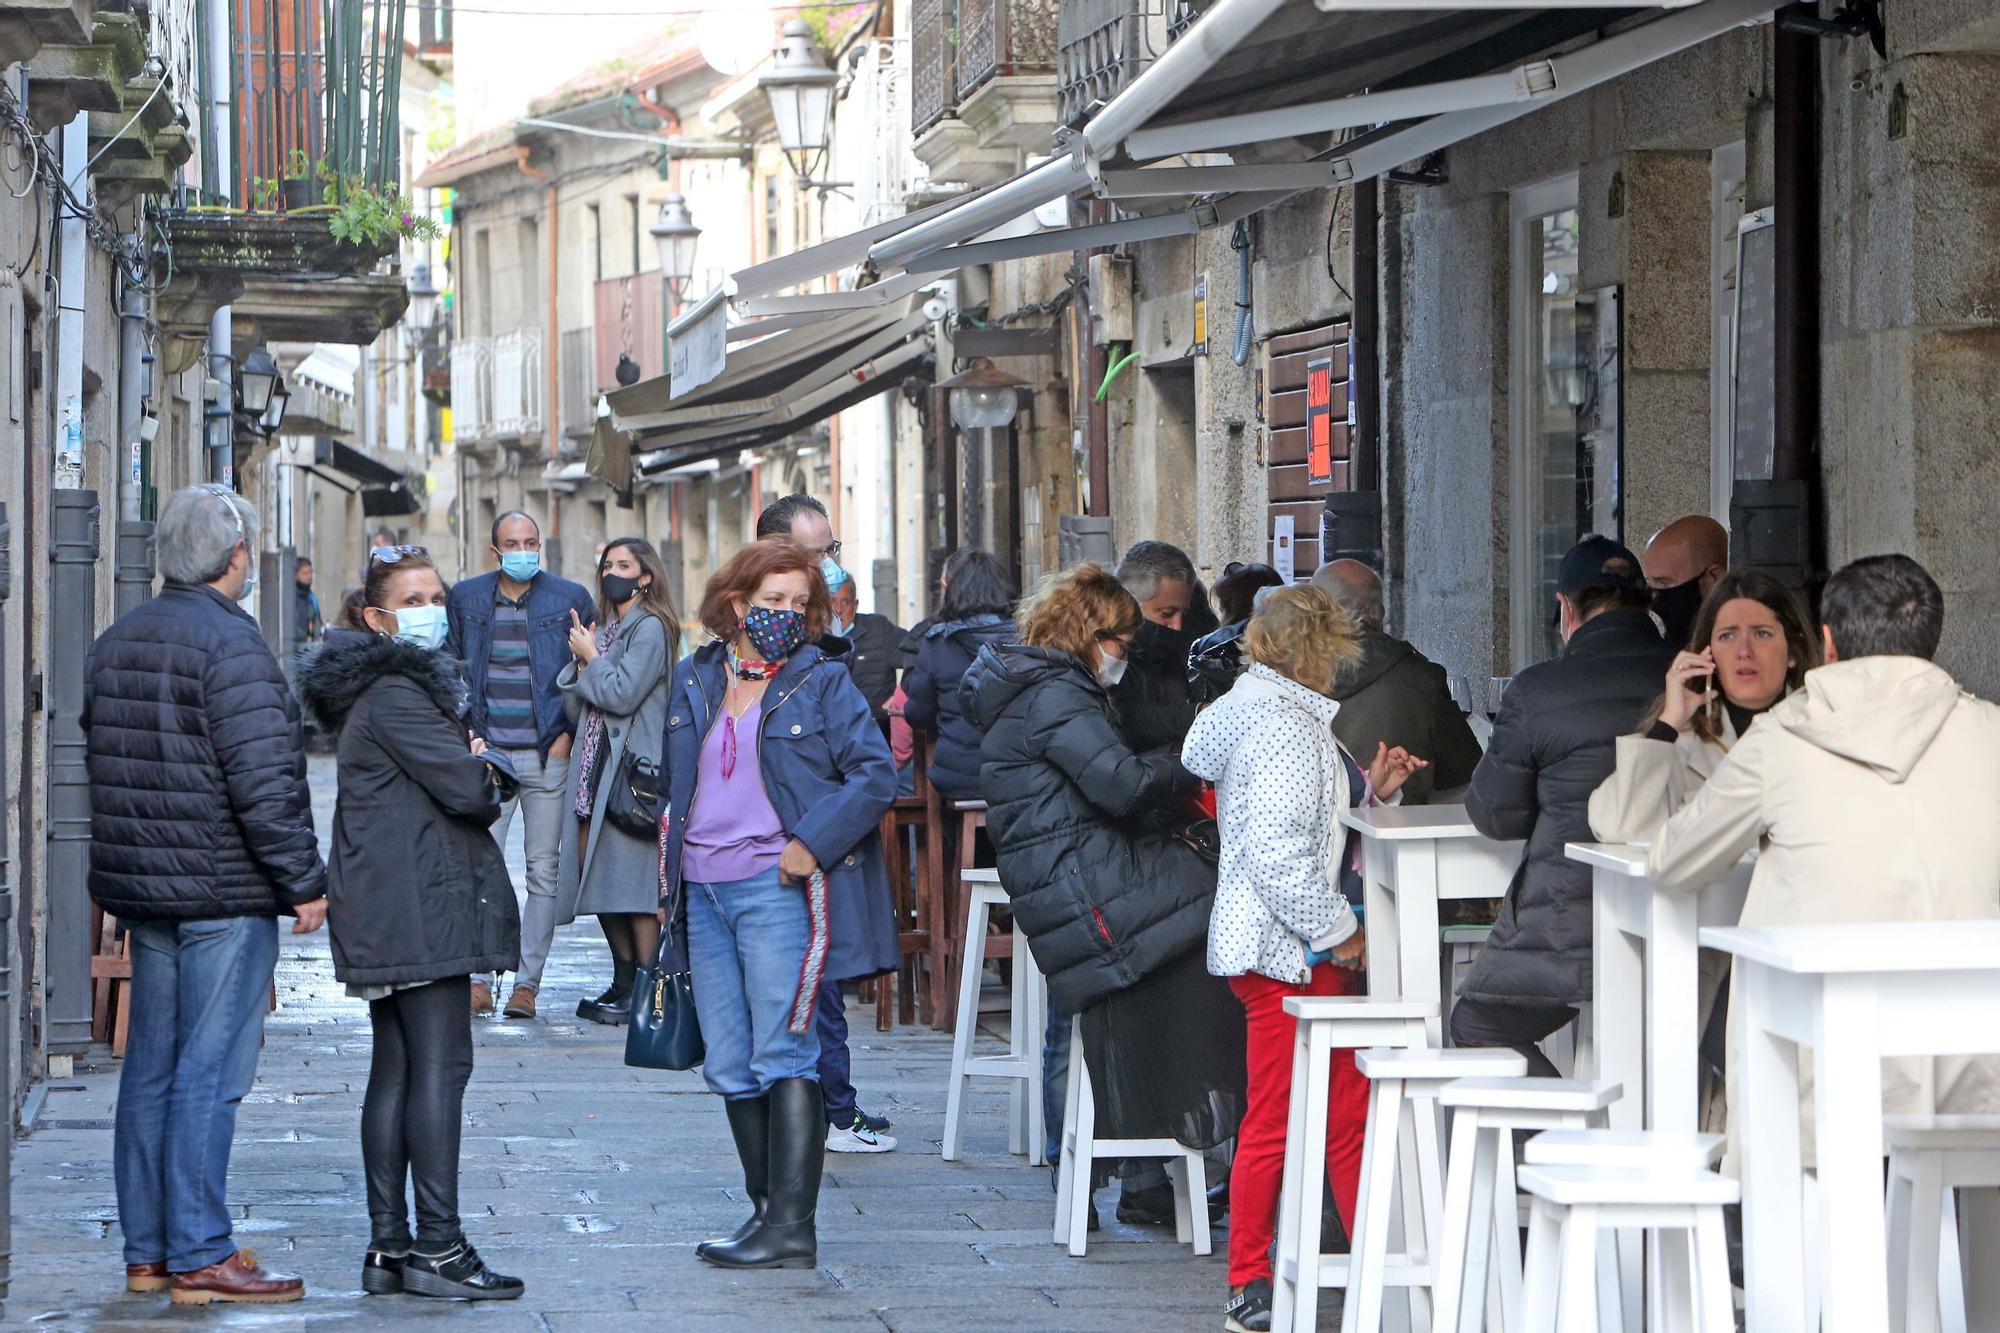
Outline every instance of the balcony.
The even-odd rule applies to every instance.
[[[74,46],[90,41],[95,6],[93,0],[0,0],[0,69],[17,61],[34,60],[43,46]]]
[[[1160,53],[1194,25],[1200,13],[1191,0],[1169,0],[1162,8],[1141,0],[1067,0],[1061,5],[1057,54],[1059,114],[1062,124],[1079,124],[1093,103],[1111,101]]]
[[[936,179],[960,181],[976,186],[994,183],[1017,171],[1028,154],[1046,152],[1058,122],[1055,76],[1059,21],[1057,0],[916,0],[912,21],[912,129],[916,136],[914,150]]]
[[[524,328],[488,338],[463,338],[453,350],[453,398],[455,423],[461,438],[470,433],[476,438],[512,442],[541,434],[543,427],[543,340],[539,330]],[[461,407],[460,384],[462,375],[478,376],[477,386]]]
[[[27,96],[29,118],[43,134],[74,119],[81,112],[118,112],[125,107],[126,83],[139,75],[146,59],[146,39],[137,19],[126,13],[97,14],[86,38],[76,45],[44,44],[35,58]]]

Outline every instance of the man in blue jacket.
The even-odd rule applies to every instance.
[[[573,656],[567,643],[573,614],[587,626],[595,622],[595,606],[587,589],[543,569],[540,527],[530,515],[515,509],[500,515],[492,524],[490,551],[498,569],[458,582],[448,594],[448,651],[463,662],[469,691],[469,728],[495,750],[504,752],[519,780],[519,796],[507,804],[492,833],[503,846],[517,808],[524,822],[527,897],[522,913],[521,964],[504,1011],[508,1018],[531,1019],[557,920],[556,894],[572,731],[556,681]],[[474,977],[471,1002],[475,1013],[491,1013],[494,998],[489,977]]]

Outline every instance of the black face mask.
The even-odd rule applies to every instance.
[[[1681,584],[1653,591],[1651,608],[1664,624],[1666,642],[1677,648],[1684,648],[1690,640],[1703,600],[1699,576]]]
[[[607,600],[614,606],[623,606],[639,589],[640,583],[638,578],[606,573],[600,576],[600,587]]]

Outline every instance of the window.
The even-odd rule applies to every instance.
[[[519,270],[521,278],[521,301],[516,323],[520,327],[528,327],[535,323],[534,313],[540,308],[542,287],[540,229],[538,219],[523,219],[519,224]]]
[[[1579,289],[1577,179],[1572,175],[1518,192],[1512,206],[1510,380],[1512,519],[1510,542],[1511,657],[1515,670],[1554,656],[1561,648],[1554,581],[1562,557],[1581,536],[1595,532],[1619,539],[1622,535],[1617,416],[1617,289],[1593,293]]]
[[[779,255],[779,210],[777,177],[773,175],[764,179],[764,220],[765,226],[764,253],[757,258],[764,260]]]
[[[604,279],[603,227],[600,206],[594,202],[586,205],[587,216],[593,263],[593,279],[597,281]]]
[[[630,227],[630,263],[629,274],[636,275],[642,271],[641,256],[641,241],[642,233],[640,203],[638,195],[629,194],[625,196]]]
[[[492,305],[493,295],[490,229],[482,229],[476,234],[475,259],[477,286],[471,306],[471,314],[477,318],[466,331],[489,336],[493,331]]]

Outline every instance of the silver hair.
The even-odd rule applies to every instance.
[[[1379,575],[1359,562],[1346,562],[1359,565],[1370,577],[1360,582],[1340,577],[1333,569],[1333,561],[1314,572],[1311,582],[1330,594],[1348,615],[1359,625],[1380,629],[1385,619],[1382,583]]]
[[[1191,560],[1180,548],[1164,542],[1148,540],[1136,543],[1126,551],[1115,572],[1115,576],[1131,595],[1142,603],[1152,599],[1162,578],[1181,581],[1192,590],[1196,581],[1196,574]]]
[[[259,522],[255,509],[242,495],[217,485],[200,485],[180,490],[169,497],[158,517],[155,536],[159,571],[166,582],[185,584],[208,584],[220,578],[227,570],[235,547],[241,542],[254,558]]]

